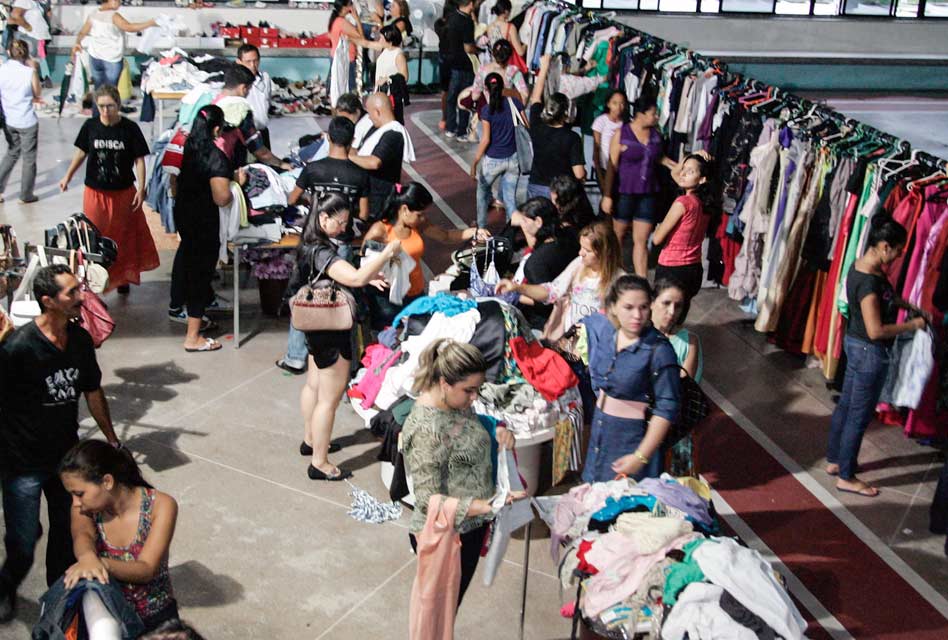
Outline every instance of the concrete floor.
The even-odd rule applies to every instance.
[[[356,523],[346,513],[350,501],[346,485],[315,483],[305,478],[306,460],[296,452],[302,433],[297,400],[302,381],[272,366],[285,348],[285,321],[254,318],[256,288],[244,289],[244,332],[256,326],[257,334],[238,351],[223,333],[224,349],[216,354],[186,355],[181,348],[184,329],[165,318],[171,251],[161,251],[162,265],[125,299],[109,293],[105,299],[119,324],[114,335],[98,352],[117,430],[143,465],[147,479],[179,500],[180,514],[171,556],[172,574],[183,616],[210,638],[302,638],[405,637],[407,604],[416,565],[407,540],[408,512],[397,522],[379,526]],[[873,425],[862,448],[867,479],[884,489],[874,502],[834,493],[831,480],[820,471],[826,426],[833,404],[817,370],[767,344],[723,292],[705,290],[692,306],[692,323],[704,340],[707,384],[736,412],[749,420],[821,487],[839,499],[834,509],[851,514],[938,593],[948,593],[948,564],[942,552],[943,541],[927,534],[927,512],[940,459],[934,451],[905,440],[897,429]],[[37,205],[15,203],[17,173],[7,190],[8,203],[0,205],[0,221],[14,225],[22,242],[40,240],[44,229],[81,207],[81,176],[61,195],[56,186],[65,169],[80,119],[42,121]],[[476,578],[458,617],[457,637],[517,638],[523,544],[515,539],[493,587],[484,588]],[[570,625],[557,612],[571,594],[561,594],[543,532],[531,549],[525,638],[567,638]],[[380,498],[385,495],[375,459],[377,446],[347,405],[338,411],[335,435],[348,445],[333,461],[355,472],[354,483]],[[37,600],[44,590],[41,543],[37,563],[21,590],[19,620],[0,629],[1,639],[25,638],[38,613]],[[289,140],[310,128],[310,118],[277,119],[271,127],[277,152],[283,152]],[[433,103],[415,107],[418,122],[437,130]],[[441,141],[441,145],[469,159],[474,147]],[[456,212],[466,219],[473,218],[473,199],[469,210]],[[222,316],[223,326],[229,331],[230,317]]]

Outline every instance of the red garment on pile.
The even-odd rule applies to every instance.
[[[528,342],[522,337],[514,337],[510,342],[511,351],[525,379],[547,400],[552,402],[558,398],[569,388],[576,386],[579,381],[568,364],[559,354],[542,346],[539,342]]]
[[[599,572],[598,568],[587,562],[585,555],[592,547],[594,541],[588,540],[582,540],[579,545],[577,552],[577,558],[580,559],[576,569],[590,575],[594,575]]]

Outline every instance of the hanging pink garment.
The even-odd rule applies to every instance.
[[[364,409],[371,409],[379,393],[386,373],[390,367],[398,361],[401,354],[400,350],[394,353],[383,344],[373,344],[366,348],[366,352],[361,362],[366,369],[366,373],[359,383],[353,386],[349,393],[349,397],[361,398],[361,404]]]
[[[417,538],[418,567],[411,594],[409,617],[409,640],[453,640],[454,625],[460,586],[460,537],[454,526],[458,500],[435,494],[429,498],[427,519],[423,530]]]
[[[907,300],[909,298],[916,279],[925,276],[920,271],[928,237],[942,210],[934,203],[927,202],[938,190],[937,184],[925,188],[925,200],[921,214],[918,218],[915,229],[916,242],[907,269],[903,290],[899,292],[902,298]],[[901,310],[898,317],[898,322],[904,322],[907,316],[907,311]]]

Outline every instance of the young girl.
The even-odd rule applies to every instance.
[[[597,117],[592,124],[594,146],[593,157],[593,162],[600,188],[604,188],[610,155],[611,141],[614,135],[629,120],[629,108],[627,96],[623,90],[615,89],[610,94],[606,103],[606,111]]]
[[[485,241],[491,236],[487,230],[473,227],[466,229],[447,229],[429,223],[423,211],[434,202],[431,193],[419,183],[411,182],[406,184],[396,184],[388,198],[384,209],[383,220],[375,223],[366,234],[364,240],[388,243],[397,240],[401,242],[402,249],[415,261],[415,267],[410,274],[410,286],[403,301],[403,305],[424,293],[425,283],[421,264],[424,256],[425,238],[445,244],[458,244],[475,238],[479,241]],[[380,330],[389,324],[402,308],[389,302],[387,293],[370,291],[369,302],[374,329]]]
[[[81,579],[96,580],[104,584],[114,579],[148,631],[153,630],[164,622],[179,618],[169,573],[169,551],[175,528],[178,506],[172,497],[156,490],[144,480],[137,465],[129,452],[98,440],[85,440],[74,446],[64,457],[59,468],[60,477],[67,491],[73,496],[72,531],[74,550],[77,562],[65,572],[64,585],[69,590]]]
[[[716,191],[710,180],[711,168],[710,157],[704,153],[690,155],[685,160],[680,170],[674,177],[684,194],[678,197],[653,235],[653,242],[657,245],[666,244],[660,254],[655,275],[656,279],[669,278],[682,284],[688,302],[700,291],[703,278],[701,249],[713,211],[717,208]],[[678,322],[683,323],[691,304],[686,302]]]
[[[477,180],[477,222],[479,227],[486,227],[488,212],[492,199],[492,188],[497,179],[501,179],[501,192],[508,222],[516,208],[516,193],[520,172],[516,147],[514,118],[522,117],[523,105],[519,98],[504,98],[504,80],[498,73],[492,73],[487,76],[484,84],[488,95],[488,104],[483,107],[479,113],[483,132],[471,169],[471,176]]]
[[[548,325],[544,335],[549,339],[557,339],[567,330],[588,315],[596,313],[604,308],[604,301],[612,283],[621,273],[621,253],[614,234],[606,221],[601,221],[588,226],[580,232],[580,255],[552,282],[541,284],[515,283],[509,280],[502,280],[497,287],[498,294],[513,291],[543,304],[553,304],[559,300],[565,307],[562,314],[551,314],[551,322],[556,326]]]

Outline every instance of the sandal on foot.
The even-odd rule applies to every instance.
[[[193,348],[185,348],[185,352],[192,353],[210,352],[220,350],[223,345],[219,342],[210,338],[205,338],[205,342],[201,347]]]
[[[873,498],[877,497],[881,494],[878,489],[865,483],[861,489],[848,489],[837,486],[836,489],[840,492],[849,493],[864,497]]]
[[[827,465],[827,466],[824,470],[827,474],[834,477],[838,476],[839,472],[839,468],[838,465],[832,465],[836,467],[836,469],[834,470],[830,470],[829,467],[831,465]]]
[[[307,471],[308,477],[312,480],[341,481],[352,477],[352,472],[340,469],[338,474],[334,475],[329,475],[310,464]]]
[[[312,446],[308,444],[303,441],[300,446],[299,451],[301,456],[308,457],[312,456],[313,452]],[[328,449],[328,453],[334,453],[338,452],[343,448],[337,443],[333,443],[331,442]]]

